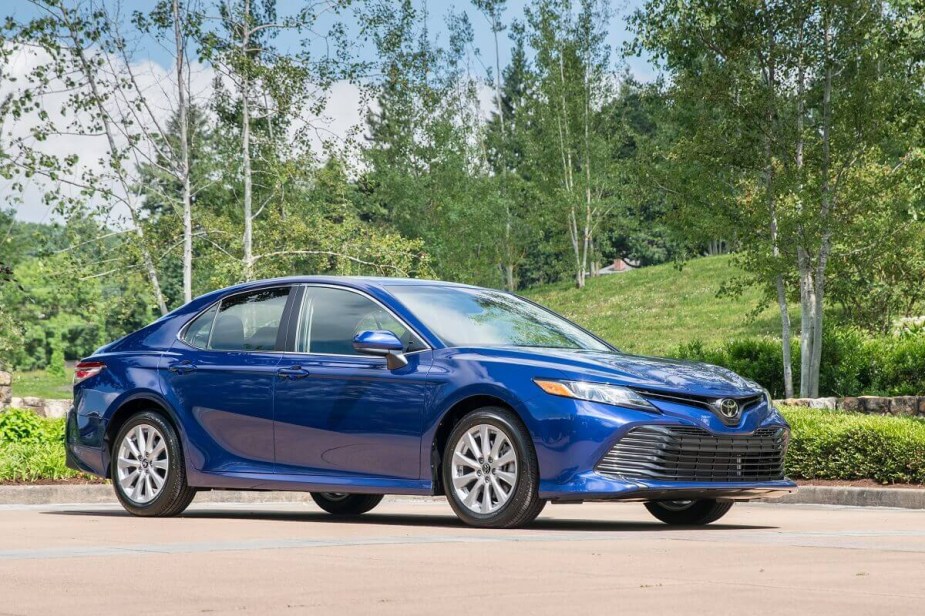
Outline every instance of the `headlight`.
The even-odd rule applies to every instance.
[[[559,380],[548,380],[534,379],[535,383],[548,394],[601,403],[632,408],[652,412],[659,412],[657,408],[633,390],[623,387],[592,382]]]
[[[765,401],[768,407],[772,409],[774,408],[771,394],[770,393],[766,388],[762,388],[762,391],[764,395]]]

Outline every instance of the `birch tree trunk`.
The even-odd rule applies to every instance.
[[[243,268],[245,281],[254,280],[253,233],[253,199],[252,168],[250,138],[250,81],[247,67],[242,72],[241,92],[242,104],[242,137],[241,146],[243,166],[243,210],[244,222],[243,245]],[[250,19],[250,0],[244,0],[241,48],[243,57],[248,56],[251,30]]]
[[[178,115],[180,135],[180,149],[179,172],[182,185],[183,251],[182,264],[183,292],[184,304],[192,300],[192,199],[190,173],[189,132],[189,100],[187,92],[188,84],[186,70],[187,59],[186,52],[186,40],[181,25],[180,0],[173,0],[172,5],[176,54],[176,67],[178,102]]]
[[[126,193],[124,202],[129,212],[135,234],[138,239],[138,247],[142,257],[142,262],[151,286],[155,301],[162,315],[168,314],[168,310],[155,264],[147,245],[137,206],[133,200],[134,187],[127,177],[121,161],[113,160],[112,166],[116,173],[122,188]],[[96,71],[91,65],[81,44],[80,34],[76,31],[67,9],[62,7],[62,15],[66,21],[66,26],[74,45],[74,51],[93,98],[93,103],[99,115],[100,124],[106,137],[111,155],[116,156],[119,151],[115,139],[115,130],[111,122],[109,111],[106,107],[96,77]]]

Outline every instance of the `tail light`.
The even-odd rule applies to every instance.
[[[105,368],[105,364],[103,362],[93,361],[80,361],[75,367],[73,383],[75,385],[80,382],[98,374]]]

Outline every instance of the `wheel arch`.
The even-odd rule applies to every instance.
[[[139,412],[149,410],[159,411],[176,431],[180,439],[181,446],[184,450],[184,458],[186,458],[186,436],[181,423],[178,419],[175,412],[163,398],[154,392],[140,392],[131,395],[120,401],[107,420],[104,435],[103,461],[105,465],[106,477],[110,479],[110,461],[113,441],[121,428],[131,417]]]
[[[501,397],[492,393],[474,393],[454,402],[442,415],[437,425],[431,444],[430,457],[431,477],[434,495],[444,495],[441,469],[443,461],[443,456],[449,436],[454,428],[464,417],[472,412],[484,407],[493,406],[504,408],[510,411],[515,415],[530,438],[528,440],[532,442],[532,434],[525,422],[521,411],[517,409],[516,405]]]

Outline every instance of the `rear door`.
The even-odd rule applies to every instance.
[[[293,328],[292,352],[282,359],[275,394],[275,441],[278,473],[377,477],[397,479],[419,479],[421,475],[421,441],[424,404],[428,389],[426,377],[431,365],[432,352],[412,331],[377,301],[362,293],[344,287],[305,286],[304,298]],[[360,354],[353,349],[352,342],[357,332],[376,329],[393,331],[406,345],[408,365],[398,370],[388,370],[385,358]]]
[[[291,287],[283,286],[238,294],[225,298],[195,319],[186,328],[161,363],[168,396],[174,407],[184,414],[193,466],[205,472],[236,473],[271,473],[274,467],[273,416],[273,391],[285,337],[285,327],[291,307]]]

